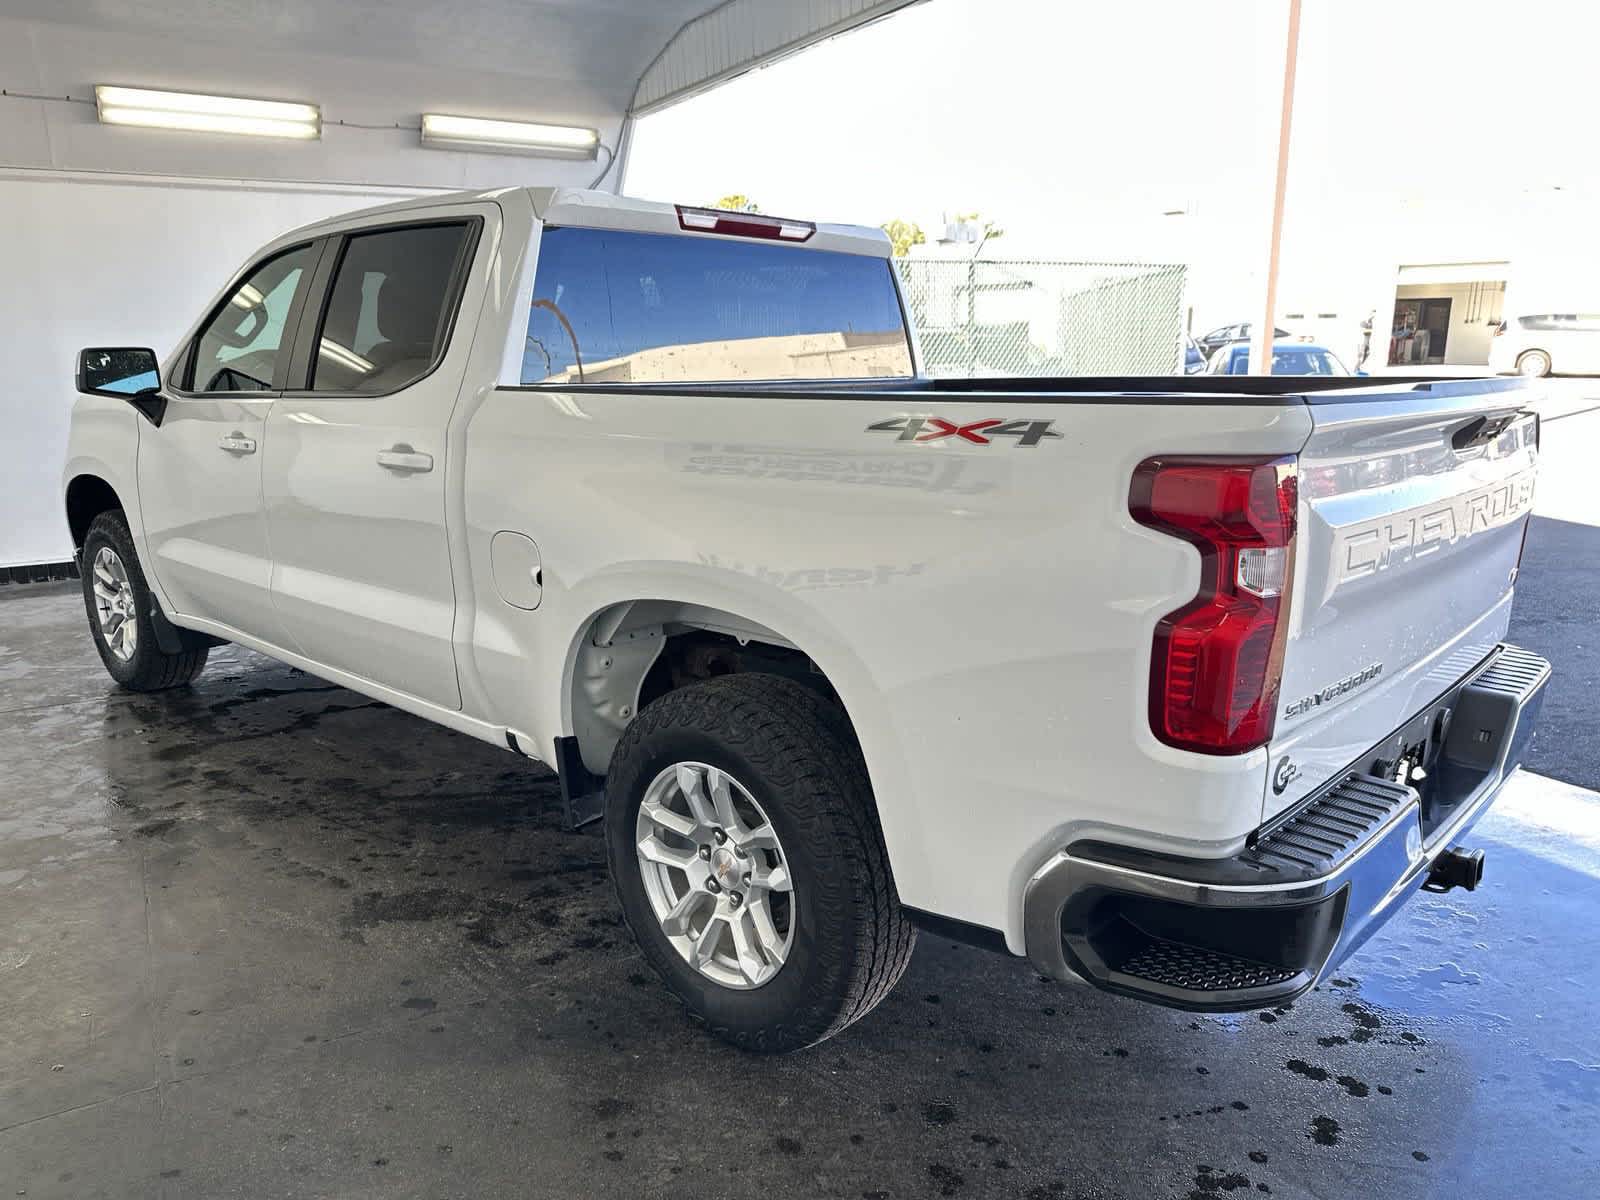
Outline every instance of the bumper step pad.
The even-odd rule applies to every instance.
[[[1114,969],[1119,974],[1170,988],[1202,993],[1266,988],[1285,983],[1299,972],[1204,948],[1150,937],[1143,946],[1138,946]]]
[[[1297,809],[1284,814],[1258,832],[1247,849],[1232,858],[1217,860],[1187,860],[1129,850],[1107,843],[1084,841],[1071,848],[1077,856],[1109,865],[1162,874],[1204,885],[1246,885],[1279,884],[1318,878],[1333,871],[1413,801],[1414,793],[1404,785],[1352,771]]]
[[[1259,834],[1253,846],[1238,858],[1254,870],[1275,872],[1289,878],[1314,877],[1333,871],[1343,859],[1409,804],[1413,793],[1404,785],[1363,774],[1351,773],[1319,797]]]

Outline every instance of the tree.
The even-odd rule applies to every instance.
[[[740,212],[757,213],[761,210],[749,197],[743,194],[728,194],[715,201],[712,207],[719,209]]]
[[[895,218],[880,226],[888,236],[892,245],[892,254],[896,257],[905,257],[913,246],[925,244],[926,240],[923,230],[917,223],[899,218]]]

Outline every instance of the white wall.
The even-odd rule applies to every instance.
[[[390,190],[84,176],[58,173],[0,173],[0,346],[7,381],[0,398],[0,566],[66,561],[73,552],[63,512],[60,481],[70,413],[75,397],[73,375],[76,351],[85,345],[149,345],[164,357],[210,298],[255,248],[289,228],[344,211],[417,194]]]

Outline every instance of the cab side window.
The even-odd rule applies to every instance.
[[[386,393],[400,389],[429,373],[444,350],[459,294],[464,262],[473,226],[465,222],[381,230],[349,236],[333,280],[313,358],[310,387],[317,392]]]
[[[198,392],[266,391],[282,387],[289,353],[286,321],[314,263],[312,245],[292,249],[265,262],[250,273],[204,327],[196,341],[187,387]]]

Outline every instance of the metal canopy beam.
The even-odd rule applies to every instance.
[[[703,92],[752,69],[769,64],[827,38],[884,17],[922,0],[727,0],[683,24],[641,74],[628,112],[631,116],[645,115]]]

